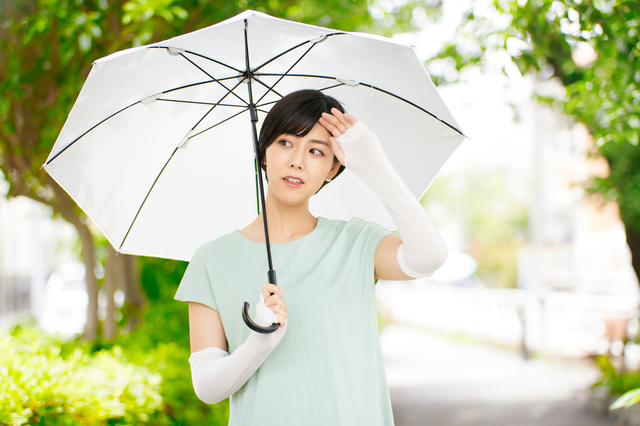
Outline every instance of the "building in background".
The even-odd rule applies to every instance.
[[[24,197],[20,197],[9,200],[5,198],[7,186],[3,179],[0,179],[0,328],[6,328],[25,316],[32,316],[39,320],[46,313],[49,306],[47,299],[47,282],[57,268],[78,263],[78,258],[74,251],[77,239],[76,233],[72,226],[61,220],[52,220],[50,208]]]

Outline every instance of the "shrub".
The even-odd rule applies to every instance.
[[[26,328],[18,326],[0,336],[0,397],[0,424],[16,426],[26,424],[57,425],[146,424],[162,406],[162,399],[160,395],[161,375],[150,372],[148,368],[127,362],[118,346],[89,355],[80,347],[73,347],[55,337],[43,334],[35,327]]]
[[[122,348],[124,354],[129,361],[147,368],[151,371],[162,375],[164,384],[160,391],[163,401],[163,407],[153,417],[153,425],[182,425],[186,426],[204,424],[211,426],[227,425],[229,416],[229,404],[226,400],[214,405],[208,405],[198,399],[193,389],[189,361],[190,351],[188,317],[188,304],[170,299],[169,301],[151,300],[141,324],[132,333],[119,335],[113,342],[98,342],[94,349],[102,350],[116,345]]]

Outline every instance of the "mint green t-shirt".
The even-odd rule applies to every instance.
[[[392,411],[381,352],[377,322],[374,279],[374,256],[377,245],[390,232],[376,224],[355,218],[348,221],[332,220],[318,217],[317,227],[310,233],[294,241],[272,244],[272,255],[278,281],[288,307],[288,325],[283,339],[249,380],[230,399],[231,411],[229,425],[246,426],[314,426],[393,425]],[[201,246],[195,253],[182,279],[174,299],[203,303],[218,311],[221,315],[230,354],[246,340],[251,330],[244,324],[241,314],[244,300],[251,304],[250,312],[253,319],[263,283],[267,281],[268,266],[264,244],[250,241],[237,230]]]

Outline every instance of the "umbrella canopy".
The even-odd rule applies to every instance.
[[[256,169],[251,120],[257,120],[258,129],[271,106],[285,94],[302,89],[318,89],[342,102],[347,111],[366,124],[379,138],[388,158],[416,197],[422,196],[442,165],[464,138],[411,46],[386,38],[362,33],[348,33],[279,19],[249,10],[221,23],[162,42],[121,51],[95,61],[90,74],[43,168],[68,192],[120,253],[189,260],[201,244],[248,225],[258,213]],[[311,213],[332,219],[347,219],[356,216],[394,230],[395,226],[385,207],[348,168],[337,179],[309,200]]]

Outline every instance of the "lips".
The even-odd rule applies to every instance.
[[[297,177],[292,176],[288,176],[283,178],[285,185],[295,188],[300,187],[304,182],[303,180]]]

